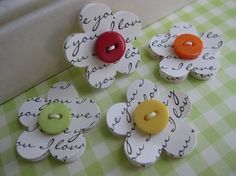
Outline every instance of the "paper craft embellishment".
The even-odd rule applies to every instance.
[[[114,135],[125,137],[124,147],[124,151],[129,161],[135,165],[143,167],[153,165],[159,158],[161,153],[164,151],[172,157],[179,158],[189,154],[194,148],[196,146],[197,140],[196,132],[185,120],[190,112],[191,104],[188,96],[184,93],[172,90],[160,96],[158,86],[149,80],[137,80],[129,86],[127,93],[127,103],[118,103],[114,105],[108,110],[106,119],[108,127]]]
[[[194,27],[190,24],[181,22],[175,25],[171,28],[170,33],[166,34],[159,34],[153,37],[150,42],[150,46],[151,50],[161,57],[160,68],[160,76],[172,82],[177,82],[185,79],[189,73],[194,77],[201,80],[206,80],[210,78],[215,75],[220,66],[220,62],[218,53],[223,45],[223,40],[217,33],[213,32],[204,32],[199,35]]]
[[[73,161],[84,153],[86,145],[84,134],[84,130],[90,129],[96,125],[100,118],[100,111],[98,106],[92,99],[80,98],[72,84],[68,82],[58,82],[52,86],[48,93],[47,98],[43,98],[35,97],[27,100],[21,107],[19,111],[19,120],[27,129],[21,134],[16,143],[16,148],[18,153],[22,158],[33,161],[37,161],[43,159],[50,153],[55,158],[61,161],[66,162]]]
[[[114,15],[109,7],[103,4],[92,3],[87,5],[81,10],[79,18],[80,23],[85,32],[86,33],[76,33],[71,35],[65,40],[64,47],[65,56],[72,65],[79,67],[87,67],[86,76],[90,84],[96,88],[105,88],[111,85],[115,78],[117,71],[121,73],[131,73],[139,66],[140,60],[140,54],[138,49],[133,46],[131,42],[133,41],[141,29],[141,23],[138,17],[133,13],[122,11],[115,13]]]

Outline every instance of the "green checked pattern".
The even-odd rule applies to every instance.
[[[228,175],[232,176],[236,174],[236,63],[236,0],[200,0],[181,9],[148,27],[144,28],[137,40],[134,44],[140,49],[142,56],[142,64],[136,72],[127,76],[123,75],[119,75],[113,85],[107,89],[103,90],[96,90],[90,86],[84,76],[84,70],[73,67],[61,73],[0,106],[0,175],[32,175],[37,176],[46,175],[50,176],[69,175],[113,175],[137,175],[141,176],[152,175],[163,175],[167,176],[176,175],[185,175],[190,176],[199,175],[208,176],[215,175],[224,176]],[[116,103],[126,101],[126,91],[129,84],[133,81],[140,78],[149,79],[159,85],[161,91],[176,89],[186,92],[191,98],[193,105],[188,121],[191,125],[195,127],[198,133],[198,143],[194,151],[187,157],[180,159],[172,159],[163,154],[158,162],[148,168],[141,169],[134,166],[127,160],[123,151],[123,146],[124,140],[111,134],[105,124],[105,118],[106,112],[110,106]],[[87,97],[94,98],[100,106],[102,113],[102,119],[97,127],[85,134],[87,142],[87,147],[85,153],[76,161],[72,163],[64,164],[57,161],[50,157],[34,163],[21,159],[17,154],[15,148],[16,140],[25,128],[19,123],[17,115],[18,110],[22,103],[28,98],[37,96],[42,97],[48,92],[50,86],[54,83],[61,80],[70,81],[73,83],[82,97]],[[224,37],[224,46],[221,52],[221,67],[215,78],[208,81],[201,81],[190,78],[181,83],[175,84],[168,83],[160,78],[158,67],[158,59],[152,57],[147,51],[146,45],[153,35],[160,33],[167,33],[172,25],[181,21],[185,21],[192,24],[201,32],[213,29],[217,31]]]

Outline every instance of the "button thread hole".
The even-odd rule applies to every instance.
[[[62,114],[52,113],[48,115],[48,119],[52,120],[53,119],[62,119],[63,117],[63,115]]]
[[[182,44],[185,46],[194,46],[195,45],[194,42],[188,41],[187,41]]]
[[[144,119],[146,121],[148,121],[153,118],[157,118],[159,113],[158,111],[154,111],[150,113],[145,116]]]
[[[118,45],[116,44],[114,44],[110,46],[105,49],[107,51],[105,52],[109,52],[108,53],[113,51],[113,50],[117,49]]]

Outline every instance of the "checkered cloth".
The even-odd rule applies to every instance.
[[[144,29],[135,44],[141,50],[142,58],[142,63],[138,70],[129,76],[119,75],[117,79],[112,86],[104,90],[97,90],[91,87],[83,76],[85,72],[81,69],[73,67],[24,93],[0,106],[0,175],[90,175],[189,175],[220,175],[236,175],[236,68],[236,0],[200,0],[184,8],[179,10],[167,17]],[[161,91],[173,89],[177,89],[188,93],[192,101],[193,105],[188,121],[191,125],[195,127],[198,133],[198,143],[194,151],[186,157],[181,159],[172,159],[164,155],[151,167],[142,169],[134,167],[126,158],[123,149],[123,139],[116,137],[111,134],[106,126],[105,119],[106,112],[110,106],[116,103],[126,101],[126,91],[129,84],[133,81],[140,78],[149,79],[159,85]],[[17,115],[18,110],[22,103],[28,98],[38,96],[44,96],[48,91],[50,86],[54,83],[61,80],[71,81],[74,84],[81,96],[93,98],[98,102],[102,112],[102,119],[97,127],[86,134],[87,146],[86,150],[80,159],[72,163],[65,164],[57,161],[50,157],[34,163],[22,159],[17,155],[15,143],[19,135],[24,131],[24,127],[19,123]],[[208,81],[201,81],[190,78],[181,83],[175,84],[168,83],[160,78],[158,67],[158,59],[153,58],[146,49],[146,45],[154,34],[167,33],[172,25],[181,21],[185,21],[191,23],[197,28],[199,32],[213,29],[223,36],[225,41],[223,49],[221,51],[221,67],[215,78]]]

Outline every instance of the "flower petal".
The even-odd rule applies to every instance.
[[[177,36],[183,34],[187,34],[185,33],[192,34],[198,36],[198,33],[195,27],[192,25],[188,23],[182,22],[175,24],[170,30],[171,37],[172,36]]]
[[[86,74],[87,74],[87,78],[90,84],[96,88],[104,88],[108,87],[112,84],[115,79],[115,77],[117,69],[117,65],[115,64],[101,64],[103,65],[92,66],[88,66]]]
[[[130,12],[122,11],[120,11],[115,14],[114,15],[115,20],[111,23],[111,29],[115,31],[122,35],[126,42],[127,43],[129,43],[134,40],[137,35],[138,35],[141,30],[141,22],[139,18],[134,14]]]
[[[62,82],[57,82],[57,83],[53,85],[49,91],[47,96],[48,102],[55,102],[70,103],[77,100],[78,94],[76,90],[73,85],[69,82],[64,82],[60,81]]]
[[[80,15],[80,23],[82,27],[86,33],[93,33],[100,34],[106,31],[110,31],[111,23],[113,19],[113,17],[112,12],[110,8],[104,4],[96,3],[92,3],[88,4],[81,10]]]
[[[141,79],[135,81],[128,87],[127,94],[127,100],[128,100],[127,105],[128,109],[131,114],[139,103],[145,101],[143,100],[152,99],[158,99],[159,97],[159,89],[156,84],[148,80]]]
[[[73,34],[67,37],[67,38],[64,43],[64,50],[65,56],[69,62],[75,66],[80,67],[85,67],[90,65],[94,63],[92,62],[97,59],[95,55],[94,57],[94,45],[97,38],[97,36],[96,34],[86,33],[80,33],[76,34]]]
[[[218,53],[222,47],[223,45],[223,41],[222,37],[217,34],[217,33],[210,31],[208,32],[204,32],[201,34],[201,38],[204,42],[204,49],[207,49],[210,53],[214,55]]]
[[[174,77],[166,74],[160,70],[160,76],[167,81],[172,83],[176,83],[184,80],[187,78],[188,74],[186,75],[184,75],[180,77],[181,76],[177,77]]]
[[[81,99],[77,99],[76,102],[71,103],[67,104],[70,108],[72,113],[72,120],[70,124],[69,129],[78,129],[76,130],[85,129],[89,129],[94,127],[99,121],[101,116],[99,107],[97,105],[94,100],[85,98],[79,98]]]
[[[167,58],[163,58],[159,64],[160,70],[161,75],[164,76],[166,75],[172,78],[178,79],[176,78],[178,78],[182,80],[183,78],[187,77],[188,73],[189,73],[188,66],[193,61],[189,60],[185,60],[174,57],[169,57]]]
[[[47,146],[51,138],[51,136],[43,134],[40,130],[39,128],[35,128],[35,129],[31,131],[27,130],[22,133],[18,139],[16,143],[16,149],[18,154],[23,158],[29,160],[36,161],[42,159],[48,155],[49,148],[47,148]]]
[[[128,108],[126,103],[119,103],[110,107],[107,113],[106,120],[107,124],[109,128],[113,134],[122,136],[126,136],[127,133],[131,131],[131,128],[133,128],[134,124],[132,120],[131,114],[129,113]]]
[[[182,157],[188,154],[195,148],[197,141],[197,136],[195,130],[191,127],[184,121],[182,119],[174,118],[173,117],[172,122],[175,128],[172,129],[169,137],[167,141],[164,142],[166,142],[166,146],[164,148],[165,150],[169,155],[177,158]]]
[[[141,59],[139,50],[132,45],[133,44],[126,44],[126,50],[123,56],[117,64],[118,66],[118,71],[121,73],[130,73],[136,70],[137,68],[140,64]]]
[[[154,143],[157,141],[153,140],[151,139],[153,139],[151,135],[142,133],[142,132],[137,129],[136,129],[129,133],[128,134],[125,140],[124,146],[124,150],[126,155],[129,160],[129,161],[138,166],[144,167],[149,166],[155,163],[159,158],[161,152],[162,146],[160,143]]]
[[[173,118],[186,118],[190,112],[191,110],[191,103],[188,95],[182,92],[173,90],[171,91],[167,92],[169,93],[161,94],[161,95],[163,103],[168,107],[169,112],[169,116]]]
[[[32,129],[36,126],[38,121],[38,117],[41,111],[45,106],[48,103],[42,98],[35,97],[30,99],[29,99],[20,107],[18,115],[19,115],[19,120],[23,125],[27,127],[31,130]]]
[[[53,157],[61,161],[65,162],[69,162],[74,160],[75,159],[76,159],[84,153],[86,145],[86,143],[84,135],[81,130],[71,130],[69,129],[58,135],[53,138],[53,141],[51,146],[50,147],[50,152]]]
[[[167,57],[170,56],[175,56],[175,52],[174,52],[172,47],[173,45],[174,39],[175,41],[176,36],[172,36],[169,34],[160,34],[155,36],[151,39],[150,44],[150,46],[152,50],[152,51],[161,56]]]
[[[216,74],[220,66],[219,56],[215,56],[207,51],[208,50],[204,50],[198,58],[194,60],[192,64],[188,67],[191,72],[190,72],[192,76],[198,79],[202,80],[206,80],[210,78]]]

